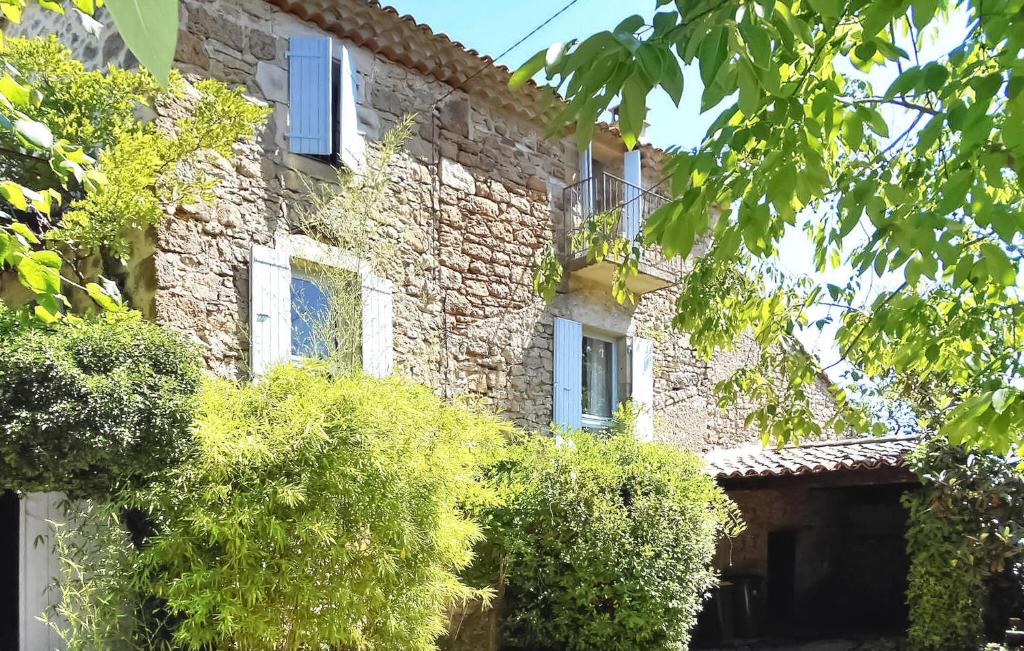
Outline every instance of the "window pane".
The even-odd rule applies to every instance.
[[[293,274],[291,282],[291,354],[295,356],[323,358],[327,356],[328,347],[324,338],[327,334],[328,327],[329,305],[327,296],[315,282],[307,278]]]
[[[592,416],[604,418],[611,418],[613,410],[613,386],[615,379],[615,370],[613,364],[613,343],[585,336],[583,339],[582,406],[583,413]]]

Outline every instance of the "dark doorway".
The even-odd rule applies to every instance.
[[[796,558],[797,536],[794,530],[769,531],[767,538],[767,623],[772,633],[788,633],[792,627],[795,613],[796,589],[795,581],[796,573]]]
[[[17,495],[10,490],[0,494],[0,649],[18,649],[18,583],[19,503]]]
[[[831,604],[830,616],[822,620],[832,629],[848,633],[877,634],[897,634],[905,631],[908,621],[906,594],[909,560],[905,550],[906,512],[899,501],[904,489],[900,486],[866,486],[843,489],[843,507],[839,521],[840,535],[825,601]]]

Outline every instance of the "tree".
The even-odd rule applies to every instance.
[[[43,223],[55,217],[54,212],[76,192],[94,192],[106,183],[106,176],[95,168],[96,143],[78,142],[66,139],[37,113],[51,109],[48,117],[60,116],[51,96],[36,86],[36,80],[10,60],[0,80],[0,137],[5,153],[4,173],[0,178],[0,197],[8,204],[7,208],[29,214]],[[0,266],[9,266],[16,271],[20,282],[34,295],[36,316],[44,320],[54,320],[69,303],[63,293],[62,259],[55,250],[43,246],[38,228],[34,230],[23,220],[0,211]],[[127,44],[165,88],[169,85],[171,64],[176,46],[178,0],[148,1],[143,11],[136,0],[111,0],[107,5]],[[73,0],[74,9],[94,32],[98,23],[90,16],[104,4],[103,0]],[[24,10],[31,0],[0,0],[0,12],[9,21],[20,22]],[[96,283],[89,283],[82,287],[100,306],[113,307],[118,301]],[[134,88],[120,90],[138,95],[140,101],[153,94],[152,89],[146,89],[143,75]],[[63,14],[65,4],[52,0],[37,0],[41,8]],[[33,176],[35,183],[9,178],[12,170]],[[123,117],[124,109],[112,117],[99,113],[89,114],[87,118],[99,120]],[[131,100],[123,94],[112,97],[113,102]],[[9,164],[11,155],[18,160],[16,164]]]
[[[678,105],[684,91],[684,66],[695,66],[703,83],[701,111],[721,111],[694,152],[675,152],[668,165],[673,200],[650,217],[642,241],[685,257],[699,237],[710,237],[711,248],[683,283],[676,322],[705,353],[730,346],[741,333],[752,329],[763,350],[760,362],[722,384],[726,400],[746,392],[759,403],[751,417],[766,436],[784,441],[818,433],[802,389],[822,370],[816,361],[792,361],[799,328],[825,329],[837,321],[836,342],[846,369],[836,390],[841,409],[827,427],[863,430],[870,424],[847,396],[903,401],[906,378],[935,387],[925,407],[909,402],[910,413],[929,431],[941,430],[953,442],[1002,452],[1024,449],[1021,276],[1024,124],[1024,4],[1019,0],[912,0],[756,0],[656,0],[657,12],[650,24],[637,15],[585,40],[556,45],[530,59],[514,76],[513,86],[543,70],[567,101],[553,122],[556,129],[575,121],[577,139],[585,144],[601,111],[618,101],[622,138],[628,147],[636,146],[650,93],[660,88]],[[800,227],[813,242],[814,266],[819,273],[848,264],[850,281],[836,286],[783,273],[778,266],[782,236]],[[929,61],[922,44],[953,15],[968,18],[961,43]],[[895,78],[887,87],[873,87],[879,71]],[[785,382],[765,381],[778,373]]]
[[[80,291],[104,309],[119,309],[116,291],[101,277],[130,256],[130,233],[159,223],[168,205],[209,198],[214,185],[203,172],[203,164],[216,154],[230,158],[234,143],[250,136],[268,112],[217,81],[197,82],[193,100],[185,100],[185,81],[172,73],[165,91],[146,71],[87,71],[55,37],[30,39],[8,38],[0,55],[6,71],[0,79],[0,93],[16,100],[6,105],[0,100],[0,124],[12,125],[12,132],[0,131],[0,195],[6,202],[6,213],[0,216],[0,260],[14,269],[21,284],[28,290],[33,315],[50,322],[72,308],[68,288]],[[173,101],[193,101],[188,114],[174,121],[170,128],[137,118],[139,106],[154,108]]]

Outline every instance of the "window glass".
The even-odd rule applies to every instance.
[[[614,362],[614,343],[584,335],[583,339],[582,374],[582,411],[584,415],[601,418],[612,418],[614,406],[614,391],[616,370]]]
[[[293,272],[291,282],[291,355],[299,357],[325,358],[329,352],[325,339],[329,313],[329,299],[320,286],[310,278]]]

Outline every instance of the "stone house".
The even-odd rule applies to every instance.
[[[262,134],[212,170],[219,182],[216,202],[177,206],[162,225],[141,237],[122,290],[152,320],[187,333],[203,345],[210,370],[243,379],[303,352],[304,317],[296,311],[296,297],[319,301],[306,271],[310,266],[337,268],[359,275],[363,286],[359,340],[364,370],[375,374],[402,373],[448,396],[470,394],[523,428],[547,432],[552,422],[571,427],[605,425],[618,403],[630,397],[640,408],[639,435],[701,452],[756,442],[741,409],[721,411],[712,387],[746,361],[746,350],[705,362],[671,326],[677,284],[688,264],[646,255],[632,286],[639,295],[635,305],[617,303],[611,296],[611,264],[592,264],[571,236],[597,211],[620,210],[619,231],[632,237],[663,200],[660,189],[663,152],[647,143],[627,152],[613,125],[597,125],[591,146],[580,152],[572,134],[545,137],[550,94],[533,84],[515,92],[508,89],[509,69],[372,0],[182,0],[176,66],[189,80],[210,77],[245,87],[249,96],[274,110]],[[335,180],[338,167],[360,168],[367,144],[408,113],[416,114],[416,128],[397,166],[387,201],[375,214],[371,237],[388,243],[395,254],[385,272],[355,255],[297,233],[294,218],[312,182]],[[45,629],[31,617],[50,562],[27,542],[53,500],[39,495],[12,509],[20,519],[20,649],[46,648]],[[35,10],[11,34],[58,34],[87,64],[136,64],[109,23],[97,40],[72,19]],[[569,271],[555,299],[547,304],[535,292],[531,274],[540,255],[553,245]],[[830,402],[822,382],[819,407],[826,411]]]

